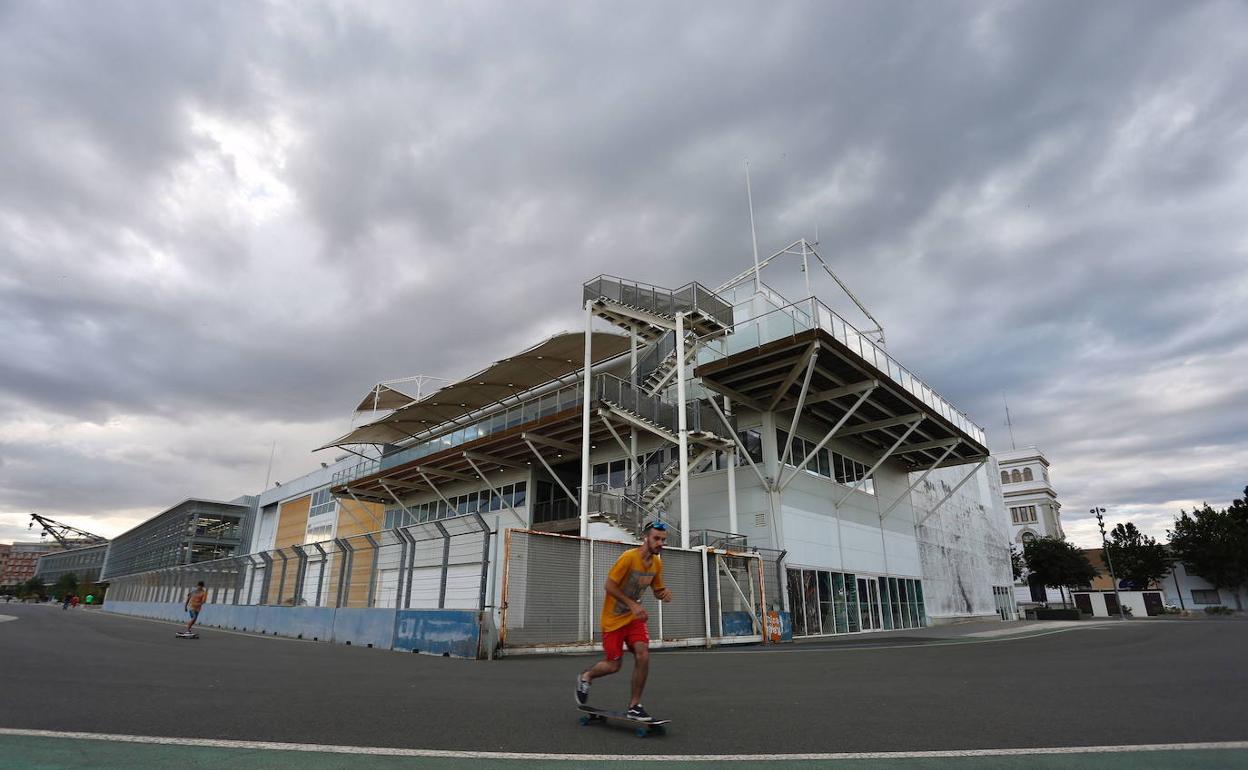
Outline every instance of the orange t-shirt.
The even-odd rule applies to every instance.
[[[192,610],[200,611],[207,598],[207,591],[202,589],[197,588],[189,594],[187,603]]]
[[[608,574],[608,578],[617,584],[625,594],[635,601],[639,601],[645,590],[652,587],[657,590],[664,588],[662,577],[662,562],[658,555],[653,556],[648,568],[644,563],[638,547],[627,551],[619,557]],[[601,615],[602,631],[609,632],[623,627],[632,621],[633,617],[627,605],[620,602],[608,594],[605,599]]]

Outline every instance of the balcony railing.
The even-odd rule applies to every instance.
[[[692,282],[674,290],[607,275],[601,275],[583,285],[583,300],[592,300],[603,298],[669,316],[697,310],[715,319],[725,326],[731,326],[733,319],[732,306],[716,293],[696,282]]]
[[[869,338],[816,298],[812,297],[736,323],[731,334],[707,340],[698,352],[698,363],[703,364],[816,328],[823,329],[861,358],[979,443],[986,446],[985,432],[965,414],[956,408]]]
[[[365,461],[334,473],[333,484],[342,484],[367,475],[408,463],[414,460],[508,430],[581,405],[583,384],[579,382],[527,400],[432,439],[404,447],[384,455],[378,460]],[[679,431],[679,414],[676,405],[667,403],[612,375],[600,374],[591,379],[591,394],[595,400],[608,402],[673,433]],[[726,431],[710,406],[701,400],[689,403],[687,422],[689,431],[703,431],[725,435]]]

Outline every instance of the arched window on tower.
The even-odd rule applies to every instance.
[[[1036,537],[1035,534],[1029,531],[1024,531],[1019,539],[1024,543],[1026,543],[1034,541]]]
[[[1018,483],[1022,481],[1022,476],[1019,470],[1015,469],[1016,470],[1011,471],[1011,481],[1014,483]]]
[[[1000,473],[1001,479],[1001,483],[1006,484],[1010,483],[1010,476],[1008,471],[1002,470]]]
[[[1022,475],[1023,481],[1030,481],[1034,480],[1034,476],[1032,471],[1030,467],[1028,467],[1023,469],[1023,473]]]

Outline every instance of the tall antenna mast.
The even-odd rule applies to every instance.
[[[750,176],[749,162],[747,158],[745,162],[745,166],[747,181],[747,195],[749,203],[750,221],[753,250],[753,254],[755,278],[755,292],[757,293],[760,289],[760,270],[757,239],[755,225]]]
[[[1013,430],[1011,417],[1008,405],[1008,400],[1003,392],[1003,401],[1005,404],[1006,420],[1006,424],[1009,430],[1011,441],[1011,449],[1017,449]]]
[[[263,488],[267,491],[271,478],[271,474],[276,444],[276,440],[274,440],[271,449],[265,483]]]

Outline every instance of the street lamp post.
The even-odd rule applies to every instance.
[[[1125,620],[1126,617],[1118,587],[1118,582],[1115,576],[1107,540],[1103,517],[1106,509],[1100,507],[1096,507],[1089,510],[1097,520],[1102,538],[1103,548],[1107,564],[1111,575],[1111,579],[1121,618]]]

